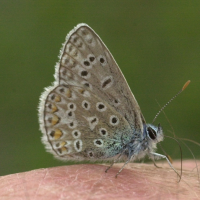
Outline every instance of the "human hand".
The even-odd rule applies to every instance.
[[[66,166],[43,169],[39,169],[27,172],[19,173],[0,177],[0,199],[5,200],[16,200],[20,199],[37,200],[71,199],[69,200],[78,199],[101,199],[105,200],[109,199],[122,200],[129,199],[133,200],[160,199],[200,199],[200,182],[199,184],[196,171],[191,170],[196,167],[194,161],[183,161],[183,175],[181,181],[177,182],[178,178],[174,171],[169,167],[167,163],[163,164],[157,163],[163,168],[157,168],[152,164],[129,163],[116,179],[115,176],[123,164],[115,164],[106,174],[105,171],[108,165],[84,164]],[[177,170],[180,166],[180,162],[178,160],[172,164]]]

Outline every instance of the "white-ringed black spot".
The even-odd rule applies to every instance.
[[[107,136],[108,134],[107,130],[104,128],[100,128],[99,131],[100,135],[103,136]]]
[[[113,81],[109,78],[110,79],[105,80],[102,85],[103,89],[104,88]]]
[[[79,130],[76,130],[72,131],[72,136],[77,139],[78,138],[81,136],[81,132]]]
[[[76,110],[76,104],[72,103],[68,103],[67,107],[68,107],[69,110],[74,111]]]
[[[75,120],[72,122],[71,122],[68,124],[69,128],[73,129],[76,128],[77,124],[77,121]]]
[[[100,54],[97,58],[97,59],[100,63],[103,68],[106,64],[107,64],[105,56],[101,55]]]
[[[71,110],[68,114],[69,118],[70,117],[72,116],[72,112]]]
[[[101,145],[102,143],[100,140],[96,140],[96,144]]]
[[[67,110],[66,112],[66,116],[68,119],[69,120],[70,119],[71,120],[75,118],[75,113],[71,110]],[[71,122],[71,121],[70,120],[70,122]]]
[[[103,63],[105,62],[104,58],[100,58],[100,63],[104,64]]]
[[[88,62],[87,60],[83,62],[85,66],[90,66],[89,60]]]
[[[92,62],[96,59],[95,58],[94,56],[90,56],[89,58],[90,62]]]
[[[79,139],[78,139],[74,141],[74,147],[77,152],[80,152],[82,149],[82,141]]]
[[[90,152],[89,150],[88,155],[90,158],[94,157],[94,154],[91,150]]]
[[[76,130],[74,133],[75,138],[76,137],[78,136],[78,132]]]
[[[84,80],[84,81],[81,82],[81,84],[90,89],[91,90],[92,90],[92,86],[89,82]]]
[[[112,119],[112,123],[116,123],[117,122],[117,118],[113,117]]]
[[[110,87],[111,87],[112,83],[113,85],[113,80],[112,76],[108,76],[104,78],[101,84],[102,84],[102,89],[106,89]]]
[[[77,140],[76,145],[77,149],[80,149],[80,142],[78,141]]]
[[[99,104],[98,107],[100,110],[106,107],[102,104]]]
[[[82,103],[82,107],[86,110],[89,110],[90,108],[90,103],[88,101],[84,100]]]
[[[91,120],[91,123],[95,123],[97,120],[97,118],[95,118]]]
[[[99,119],[95,116],[91,116],[93,117],[88,117],[86,118],[89,123],[89,126],[91,130],[95,130],[94,129],[98,123],[99,121]]]
[[[115,107],[116,105],[116,107],[120,105],[120,100],[118,99],[113,99],[112,101],[114,105]]]
[[[84,103],[84,106],[87,110],[88,106],[88,103]]]
[[[101,112],[105,111],[107,107],[106,107],[104,103],[100,102],[99,101],[96,105],[96,109],[100,112]]]
[[[96,139],[93,141],[95,146],[99,147],[103,147],[103,140],[101,139]]]
[[[82,71],[81,74],[81,76],[87,76],[88,74],[88,72],[86,71]]]
[[[119,120],[117,116],[113,115],[110,117],[110,124],[115,126],[116,125],[119,123]]]

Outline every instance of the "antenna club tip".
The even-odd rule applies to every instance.
[[[182,91],[185,90],[190,83],[192,81],[188,80],[184,85],[182,89]]]

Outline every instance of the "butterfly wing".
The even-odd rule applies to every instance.
[[[143,133],[143,124],[145,122],[138,104],[129,87],[123,75],[111,54],[99,37],[87,24],[79,24],[68,35],[61,51],[60,60],[56,67],[55,79],[54,86],[47,88],[41,97],[39,109],[40,125],[41,129],[44,134],[43,140],[46,145],[46,148],[56,156],[62,159],[101,158],[108,158],[120,153],[122,149],[122,145],[127,143],[131,138],[134,131]]]
[[[106,159],[114,156],[121,152],[123,148],[123,145],[130,141],[132,129],[123,116],[114,109],[114,108],[90,91],[82,87],[69,85],[59,85],[50,92],[45,99],[43,114],[44,117],[42,127],[44,135],[43,140],[48,150],[60,159],[73,159],[77,160],[86,159]],[[121,138],[122,133],[124,134],[125,138]]]
[[[122,114],[132,127],[142,132],[143,124],[145,121],[139,106],[126,81],[120,69],[108,49],[100,38],[88,25],[84,24],[79,24],[69,33],[63,46],[63,50],[61,52],[60,63],[58,67],[59,73],[57,79],[60,83],[65,82],[68,84],[74,84],[74,79],[70,80],[69,76],[65,75],[66,70],[70,70],[71,74],[75,74],[82,78],[80,84],[88,84],[93,91],[100,97],[106,101],[112,106],[120,113]]]

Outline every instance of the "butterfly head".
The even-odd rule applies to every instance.
[[[146,124],[144,131],[145,131],[145,135],[147,136],[149,143],[157,143],[163,140],[163,131],[161,126],[160,125],[159,123],[157,127],[153,125],[149,124]]]

